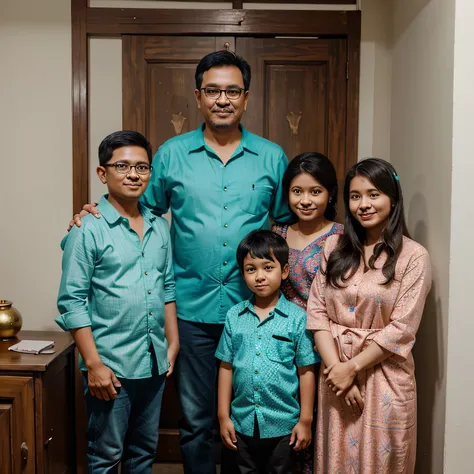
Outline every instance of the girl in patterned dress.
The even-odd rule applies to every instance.
[[[307,318],[308,328],[315,331],[315,342],[322,359],[319,383],[315,473],[322,474],[350,473],[393,474],[412,474],[415,468],[416,448],[416,389],[413,358],[411,352],[431,282],[430,261],[427,251],[419,244],[409,238],[405,223],[402,193],[398,176],[390,163],[374,158],[359,162],[347,174],[344,189],[344,202],[346,210],[344,235],[328,238],[324,249],[321,267],[312,285],[308,302]]]
[[[311,285],[320,264],[321,253],[324,243],[329,236],[343,233],[343,225],[334,222],[337,206],[337,181],[335,169],[329,159],[322,154],[310,152],[296,156],[289,164],[283,179],[283,186],[288,197],[288,204],[295,217],[294,222],[289,225],[274,224],[272,230],[285,238],[290,248],[289,261],[290,273],[282,288],[284,294],[286,298],[306,310],[307,301]],[[297,462],[295,473],[311,474],[313,470],[313,455],[314,449],[312,445],[307,449],[297,453]]]

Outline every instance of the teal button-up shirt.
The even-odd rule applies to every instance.
[[[144,221],[144,233],[142,243],[125,218],[103,196],[99,204],[102,219],[97,219],[91,215],[84,218],[81,228],[73,227],[65,244],[62,262],[62,276],[58,299],[59,316],[56,321],[62,329],[68,330],[90,326],[101,360],[119,377],[130,379],[148,378],[152,376],[152,361],[150,349],[152,344],[156,355],[159,374],[165,373],[168,369],[167,350],[168,346],[164,332],[164,303],[175,301],[175,287],[172,264],[172,256],[168,224],[164,218],[154,216],[146,207],[139,205]],[[82,357],[79,368],[86,370]]]
[[[234,397],[231,407],[231,418],[237,431],[247,436],[254,436],[255,417],[257,417],[260,435],[263,438],[284,436],[290,433],[299,420],[300,409],[298,393],[299,383],[297,367],[309,366],[320,361],[319,355],[314,351],[312,335],[306,330],[306,312],[288,300],[281,294],[278,302],[275,308],[264,321],[260,321],[250,300],[239,303],[229,310],[216,355],[218,359],[232,364]]]
[[[161,146],[154,159],[151,180],[142,200],[156,215],[162,215],[171,209],[172,216],[171,233],[174,255],[178,317],[184,320],[206,323],[224,323],[226,314],[230,307],[251,296],[239,273],[236,260],[236,250],[243,237],[253,230],[268,227],[269,216],[278,221],[287,221],[291,216],[282,194],[282,178],[288,163],[286,156],[279,146],[242,128],[242,139],[230,160],[224,165],[213,150],[205,144],[202,126],[196,130],[168,141]]]

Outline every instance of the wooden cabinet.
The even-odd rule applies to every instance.
[[[76,472],[75,453],[75,376],[74,345],[69,333],[32,331],[21,331],[16,339],[0,340],[0,474],[62,474]],[[8,351],[8,347],[22,339],[55,340],[55,353],[38,355],[22,354]]]

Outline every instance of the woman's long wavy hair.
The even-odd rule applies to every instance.
[[[391,211],[386,225],[382,233],[381,240],[375,245],[373,254],[368,262],[369,268],[374,269],[376,260],[384,251],[388,257],[383,266],[382,272],[386,280],[383,284],[388,284],[394,279],[395,267],[403,245],[403,236],[409,236],[404,216],[403,196],[398,176],[393,166],[384,160],[376,158],[368,158],[354,165],[349,171],[346,177],[344,187],[345,223],[344,233],[341,237],[335,249],[329,257],[325,273],[328,283],[334,287],[339,288],[354,275],[360,264],[360,260],[364,255],[363,245],[366,239],[366,230],[353,216],[349,208],[350,190],[350,185],[353,178],[358,175],[367,178],[381,192],[389,197],[391,202]]]

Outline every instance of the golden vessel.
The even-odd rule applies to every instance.
[[[19,311],[14,308],[11,301],[0,299],[0,338],[10,338],[14,337],[20,330],[22,326],[22,317]]]

